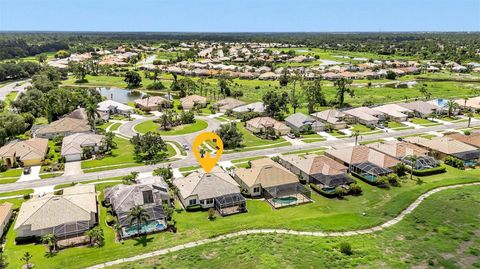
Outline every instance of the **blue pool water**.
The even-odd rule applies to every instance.
[[[446,105],[447,101],[447,100],[439,98],[440,99],[437,99],[433,100],[434,104],[439,107],[444,107]]]
[[[369,174],[363,174],[362,176],[368,180],[374,182],[376,181],[377,177],[374,176]]]
[[[165,229],[166,228],[164,224],[157,221],[152,221],[142,225],[140,229],[140,233],[146,233],[154,231],[160,231]],[[132,225],[132,226],[123,229],[123,233],[127,236],[131,236],[137,234],[137,229],[136,225]]]

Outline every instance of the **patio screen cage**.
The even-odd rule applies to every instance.
[[[350,171],[359,174],[369,180],[375,181],[377,177],[383,176],[392,173],[392,170],[391,170],[387,168],[383,168],[379,166],[369,162],[364,162],[362,163],[354,164],[350,166]]]
[[[148,215],[148,221],[159,220],[165,219],[165,216],[162,203],[159,205],[154,205],[146,206],[144,205],[143,207],[146,211]],[[131,222],[131,218],[128,211],[124,211],[126,212],[117,212],[117,216],[120,224],[123,227],[129,227],[136,224],[136,222],[135,221]]]
[[[78,222],[73,222],[59,225],[53,228],[53,229],[52,233],[59,239],[64,239],[72,237],[81,236],[93,226],[95,224],[88,221],[76,221]]]
[[[451,154],[452,155],[464,161],[467,161],[476,160],[480,158],[480,150],[471,150],[473,151],[468,151]]]
[[[231,193],[233,194],[228,194],[224,195],[214,198],[215,206],[215,208],[222,216],[236,213],[245,212],[246,210],[246,201],[244,197],[239,193]]]
[[[311,175],[310,180],[311,183],[321,186],[323,188],[334,188],[338,186],[347,185],[354,183],[354,182],[355,181],[345,174],[330,175],[318,174],[313,174],[315,175]]]
[[[414,165],[412,162],[413,161],[409,159],[409,155],[401,158],[401,160],[404,164],[409,166],[413,168],[415,170],[421,170],[428,169],[436,167],[438,167],[440,163],[437,160],[430,156],[418,156],[416,161]]]
[[[290,184],[286,184],[263,188],[263,193],[265,198],[268,199],[283,197],[289,196],[293,196],[297,194],[301,194],[306,197],[310,198],[311,196],[311,191],[309,190],[299,183],[292,183]]]

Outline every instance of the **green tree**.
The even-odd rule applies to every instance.
[[[47,244],[49,251],[49,253],[54,253],[56,250],[57,242],[58,240],[56,236],[52,233],[41,236],[43,237],[41,239],[41,240],[43,244]]]
[[[77,80],[77,82],[82,82],[80,83],[88,82],[86,79],[87,74],[88,76],[89,71],[87,63],[78,62],[80,63],[74,62],[70,62],[69,65],[70,69],[74,75],[74,76]]]
[[[114,139],[115,137],[115,133],[111,132],[107,132],[105,135],[104,142],[105,151],[110,151],[112,149],[117,148],[117,144]]]
[[[347,93],[352,97],[356,96],[355,95],[354,90],[349,88],[349,85],[353,82],[350,80],[345,78],[342,78],[338,79],[334,82],[334,86],[337,87],[336,94],[339,106],[343,106],[345,99],[345,94]]]
[[[314,82],[309,82],[304,84],[303,89],[306,99],[307,103],[308,113],[310,114],[315,112],[315,110],[318,106],[322,106],[326,105],[326,101],[321,87],[321,80],[318,78],[313,81]]]
[[[237,127],[236,123],[230,123],[228,124],[222,124],[218,130],[216,132],[223,142],[224,148],[227,149],[234,149],[240,147],[243,141],[243,135]]]
[[[85,111],[87,115],[87,118],[91,127],[94,132],[96,132],[96,124],[97,120],[100,116],[100,115],[97,109],[98,105],[97,104],[94,100],[88,100],[88,102],[86,106]]]
[[[27,268],[28,269],[33,267],[34,266],[30,263],[32,256],[28,251],[26,252],[25,252],[23,256],[22,256],[20,260],[25,262],[25,268]]]
[[[102,229],[100,228],[102,227],[97,226],[85,232],[85,237],[86,235],[89,239],[91,247],[92,246],[99,246],[103,245],[104,241],[104,234]]]
[[[283,117],[284,113],[288,113],[288,109],[289,97],[287,92],[279,93],[271,90],[265,93],[262,99],[263,102],[265,107],[265,113],[269,116],[273,117],[279,120],[283,119]]]
[[[415,172],[413,172],[417,167],[417,163],[418,157],[415,155],[408,155],[410,156],[406,156],[406,160],[408,160],[409,161],[411,165],[409,166],[411,166],[410,175],[410,179],[413,179],[413,173]]]
[[[173,171],[171,167],[171,165],[167,166],[169,167],[161,167],[157,168],[153,171],[153,175],[156,176],[160,176],[164,178],[164,180],[168,180],[172,178],[173,176]]]
[[[140,161],[144,161],[148,163],[155,163],[160,161],[166,158],[167,154],[167,146],[159,134],[152,132],[145,133],[147,134],[134,136],[131,140],[134,146],[134,152],[136,159]]]
[[[140,86],[142,81],[140,74],[134,71],[129,71],[125,73],[124,82],[126,82],[129,88],[134,88]]]
[[[147,222],[150,217],[146,210],[142,207],[137,205],[137,206],[132,207],[128,213],[128,216],[130,220],[130,226],[131,226],[135,223],[137,231],[137,235],[140,235],[141,229],[141,225]]]
[[[419,88],[419,92],[424,96],[425,100],[431,99],[429,98],[433,95],[432,94],[428,89],[427,85],[425,84],[424,84]]]
[[[47,55],[44,53],[40,53],[42,54],[38,54],[35,56],[36,60],[40,63],[42,63],[46,62],[47,58]]]
[[[358,145],[358,138],[360,134],[361,133],[357,130],[353,130],[355,131],[352,131],[351,137],[355,137],[355,145]]]
[[[468,118],[468,124],[467,128],[470,128],[472,117],[473,119],[474,115],[472,112],[467,112],[466,115]]]
[[[222,75],[217,78],[217,82],[220,90],[220,95],[221,93],[224,97],[231,96],[231,87],[232,79],[227,75]]]
[[[455,102],[455,100],[451,99],[449,100],[448,100],[446,104],[445,105],[445,106],[448,110],[448,116],[449,118],[452,117],[455,111],[459,106],[458,103]]]

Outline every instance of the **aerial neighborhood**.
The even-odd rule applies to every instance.
[[[114,34],[109,38],[86,34],[78,43],[74,33],[45,37],[44,51],[30,52],[37,36],[21,35],[28,42],[17,45],[25,51],[19,56],[0,53],[0,202],[0,230],[4,243],[2,256],[10,268],[67,268],[66,264],[79,262],[71,268],[83,268],[199,240],[250,230],[274,229],[340,232],[365,229],[385,223],[403,212],[420,195],[447,185],[472,184],[480,179],[480,51],[465,47],[463,54],[418,53],[405,50],[407,42],[387,40],[382,50],[375,50],[364,40],[354,50],[346,40],[334,35],[331,41],[267,38],[237,40],[228,37],[164,39],[140,35],[135,38]],[[214,168],[208,173],[197,164],[193,152],[216,154],[219,150],[218,141],[206,140],[197,148],[192,148],[193,139],[203,132],[215,132],[223,141],[223,154]],[[438,42],[452,49],[453,37],[439,35]],[[457,233],[440,225],[430,230]],[[403,234],[396,238],[412,240],[416,236]],[[205,260],[218,254],[204,252]],[[434,42],[417,34],[425,42]],[[9,38],[0,36],[0,44]]]

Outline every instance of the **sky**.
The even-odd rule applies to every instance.
[[[431,31],[480,31],[480,0],[166,0],[0,0],[0,31],[105,31],[148,32],[352,32]]]

